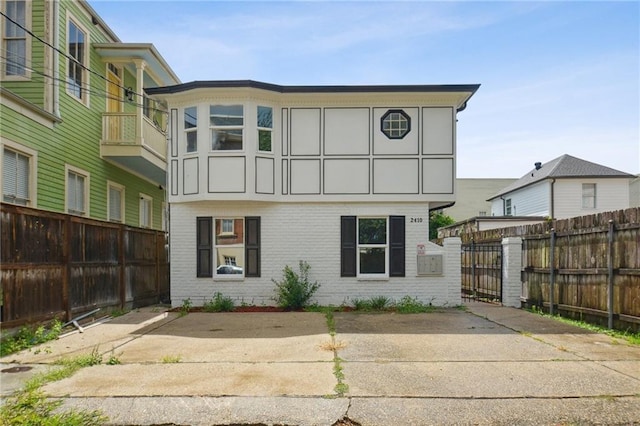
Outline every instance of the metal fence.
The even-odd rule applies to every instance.
[[[474,300],[500,303],[502,300],[502,245],[500,241],[494,242],[487,242],[477,243],[473,241],[462,245],[461,262],[461,286],[462,298],[465,300]]]
[[[68,321],[80,314],[98,308],[112,308],[127,309],[156,303],[169,299],[169,272],[166,235],[161,231],[137,228],[124,225],[0,203],[1,250],[0,255],[0,276],[2,283],[0,314],[3,328],[12,328],[28,323],[60,318]]]

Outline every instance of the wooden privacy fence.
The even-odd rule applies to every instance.
[[[483,231],[462,235],[463,242],[473,240],[477,243],[498,238],[517,236],[523,238],[522,253],[522,287],[521,300],[525,305],[544,307],[553,313],[559,313],[581,318],[606,325],[612,328],[640,330],[640,207],[548,222],[539,224]]]
[[[96,308],[110,307],[124,309],[154,304],[169,298],[169,273],[165,232],[157,231],[6,204],[0,204],[1,217],[0,276],[2,284],[1,303],[2,328],[12,328],[28,323],[60,318],[68,321],[80,314]]]

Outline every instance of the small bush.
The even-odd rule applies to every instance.
[[[309,301],[315,292],[321,287],[317,282],[310,283],[308,277],[308,273],[310,266],[306,261],[299,261],[299,273],[297,273],[287,266],[283,269],[283,280],[280,281],[272,280],[276,286],[276,296],[274,299],[279,306],[288,310],[299,310],[308,305]]]
[[[229,312],[233,311],[235,306],[234,302],[231,298],[223,296],[220,292],[214,294],[214,298],[208,302],[205,303],[203,308],[205,312]]]
[[[188,299],[183,299],[183,301],[182,305],[180,309],[180,316],[184,316],[188,314],[193,306],[191,301],[190,298],[186,298]]]
[[[354,308],[359,311],[367,311],[365,312],[374,311],[381,311],[389,309],[392,304],[392,300],[384,296],[377,296],[367,299],[354,299],[353,302]]]

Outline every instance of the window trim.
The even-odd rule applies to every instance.
[[[246,118],[246,109],[244,104],[240,103],[226,104],[217,103],[215,104],[209,104],[209,115],[208,113],[209,121],[209,148],[210,152],[215,153],[244,152],[246,148],[245,130]],[[227,107],[234,107],[238,106],[242,108],[242,125],[215,125],[211,123],[211,116],[212,118],[211,108],[216,106]],[[240,130],[242,137],[242,147],[239,149],[214,149],[213,134],[215,130]]]
[[[182,124],[185,137],[184,149],[186,154],[192,154],[198,152],[198,106],[189,106],[182,109],[183,122]],[[191,128],[186,128],[186,120],[185,116],[187,115],[187,110],[193,108],[195,112],[195,116],[194,118],[195,122],[195,126]],[[188,136],[191,132],[195,134],[195,150],[189,150]]]
[[[273,130],[274,112],[274,108],[270,106],[261,105],[257,105],[256,108],[257,117],[256,118],[256,124],[257,146],[257,151],[261,153],[273,153]],[[260,117],[259,110],[261,108],[267,108],[271,110],[271,127],[264,127],[260,126],[259,117]],[[270,136],[270,150],[264,150],[260,149],[260,132],[269,132]]]
[[[0,163],[4,168],[4,152],[5,148],[27,157],[29,160],[29,170],[28,174],[29,182],[28,188],[29,194],[29,198],[26,206],[31,207],[37,206],[37,181],[38,159],[38,152],[13,141],[0,137]],[[0,199],[4,203],[4,182],[3,175],[0,173],[0,188],[2,188],[2,193]]]
[[[22,81],[31,79],[32,45],[30,36],[25,32],[24,36],[25,44],[25,56],[24,75],[20,75],[6,74],[7,65],[5,62],[0,71],[3,81]],[[5,52],[8,50],[5,47],[5,40],[10,39],[18,39],[16,38],[6,38],[5,33],[7,26],[7,19],[0,19],[0,49]],[[32,1],[28,1],[24,1],[25,7],[25,28],[32,28]],[[7,2],[2,1],[1,4],[3,13],[7,14]]]
[[[107,180],[107,220],[111,222],[118,223],[126,224],[125,217],[125,206],[126,202],[125,193],[125,186],[112,181]],[[121,193],[120,212],[120,220],[116,220],[111,217],[111,189],[117,190]]]
[[[90,186],[90,173],[85,170],[79,168],[65,163],[65,211],[69,214],[86,217],[90,216],[90,200],[89,196],[90,192],[89,190]],[[84,186],[83,190],[84,204],[84,210],[82,211],[71,209],[69,205],[70,201],[70,187],[69,174],[71,173],[84,177]]]
[[[139,226],[142,228],[153,229],[153,197],[147,194],[143,193],[139,193]],[[143,202],[148,200],[149,204],[149,225],[144,225],[142,221],[144,216],[143,213]]]
[[[586,182],[581,185],[582,190],[581,199],[581,205],[583,210],[593,210],[597,208],[597,184],[592,182],[590,183]],[[588,194],[585,194],[585,189],[592,189],[592,195]],[[585,203],[587,200],[590,201],[588,206]]]
[[[66,27],[66,37],[65,52],[68,56],[72,56],[69,51],[69,29],[70,23],[73,23],[85,36],[83,52],[83,62],[81,65],[82,74],[81,72],[82,81],[80,85],[80,92],[81,96],[79,98],[71,89],[69,78],[70,69],[69,64],[70,59],[67,58],[66,62],[65,85],[65,90],[68,95],[85,106],[89,107],[89,101],[90,95],[89,91],[90,85],[90,75],[88,71],[89,65],[89,59],[90,51],[89,47],[91,42],[90,37],[90,33],[86,27],[79,22],[81,21],[71,14],[72,13],[67,12]]]
[[[388,139],[395,140],[400,140],[405,138],[411,131],[411,116],[402,109],[389,109],[381,116],[380,121],[380,130]],[[393,114],[398,114],[406,120],[406,130],[402,134],[396,135],[392,135],[391,132],[397,129],[385,129],[385,121]]]

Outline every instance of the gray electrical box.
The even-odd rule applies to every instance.
[[[443,254],[425,254],[423,255],[417,255],[417,272],[419,276],[432,276],[443,275]]]

